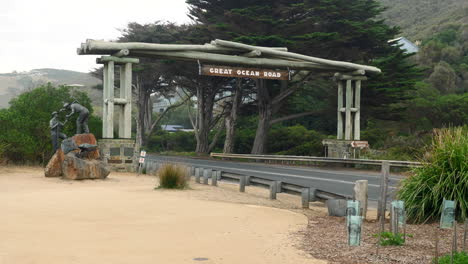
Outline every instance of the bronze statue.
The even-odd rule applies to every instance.
[[[68,118],[74,114],[74,113],[78,113],[78,117],[76,121],[76,134],[89,133],[88,123],[89,115],[89,110],[85,107],[77,103],[77,101],[75,101],[71,103],[65,103],[61,111],[64,110],[71,110],[71,113],[66,116]]]
[[[51,131],[51,136],[53,147],[54,154],[59,147],[59,139],[65,139],[68,137],[63,133],[61,133],[61,129],[64,125],[64,123],[60,122],[58,118],[58,113],[54,111],[52,114],[52,118],[49,123],[49,124]]]

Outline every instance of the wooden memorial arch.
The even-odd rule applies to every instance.
[[[361,147],[366,144],[360,141],[360,107],[361,81],[367,80],[366,75],[381,73],[381,70],[375,67],[347,62],[330,60],[289,52],[287,48],[265,47],[255,46],[222,40],[215,40],[208,44],[201,45],[167,44],[128,42],[111,42],[96,40],[86,40],[77,51],[78,55],[104,55],[97,59],[97,63],[104,65],[103,92],[103,138],[100,142],[101,149],[108,162],[121,166],[135,160],[140,146],[135,146],[135,141],[131,139],[131,95],[132,65],[139,62],[139,57],[196,61],[202,64],[200,68],[200,74],[215,76],[253,78],[289,80],[289,70],[328,73],[336,80],[338,86],[337,131],[337,140],[326,140],[323,144],[327,147],[329,156],[341,157],[348,155],[350,147]],[[116,98],[114,94],[115,66],[119,66],[120,72],[120,97]],[[114,139],[114,115],[116,108],[119,115],[119,139]]]

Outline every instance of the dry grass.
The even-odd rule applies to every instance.
[[[189,171],[187,167],[180,165],[165,163],[159,168],[157,172],[157,176],[159,179],[159,186],[156,188],[175,189],[182,189],[187,188],[188,184],[187,180],[189,175]]]

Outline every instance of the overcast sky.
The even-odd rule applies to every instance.
[[[111,40],[120,36],[119,29],[125,28],[128,22],[149,23],[159,20],[181,23],[189,22],[187,15],[187,7],[184,0],[79,0],[75,1],[67,0],[1,0],[0,7],[0,74],[15,71],[26,71],[39,68],[55,68],[87,72],[96,66],[95,61],[95,56],[77,56],[76,49],[87,39],[100,39]]]

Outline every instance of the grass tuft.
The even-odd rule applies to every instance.
[[[159,182],[160,186],[156,188],[175,189],[182,189],[187,188],[188,184],[187,180],[189,172],[187,167],[179,165],[166,163],[161,166],[157,171],[157,175],[159,178]]]
[[[402,234],[399,233],[395,235],[393,232],[392,232],[385,231],[380,234],[380,245],[383,246],[402,246],[405,242],[405,241]],[[374,234],[373,236],[378,238],[378,234]]]
[[[408,221],[415,223],[421,223],[435,220],[441,215],[443,199],[454,200],[457,202],[457,212],[459,219],[466,219],[468,211],[468,125],[461,127],[440,129],[436,131],[427,155],[425,155],[423,167],[414,169],[412,176],[404,180],[398,194],[399,199],[404,200],[407,208],[407,215]]]
[[[454,264],[464,264],[468,263],[468,254],[464,252],[454,252],[453,263]],[[438,263],[441,264],[448,264],[452,263],[451,260],[451,254],[447,254],[439,258]]]

